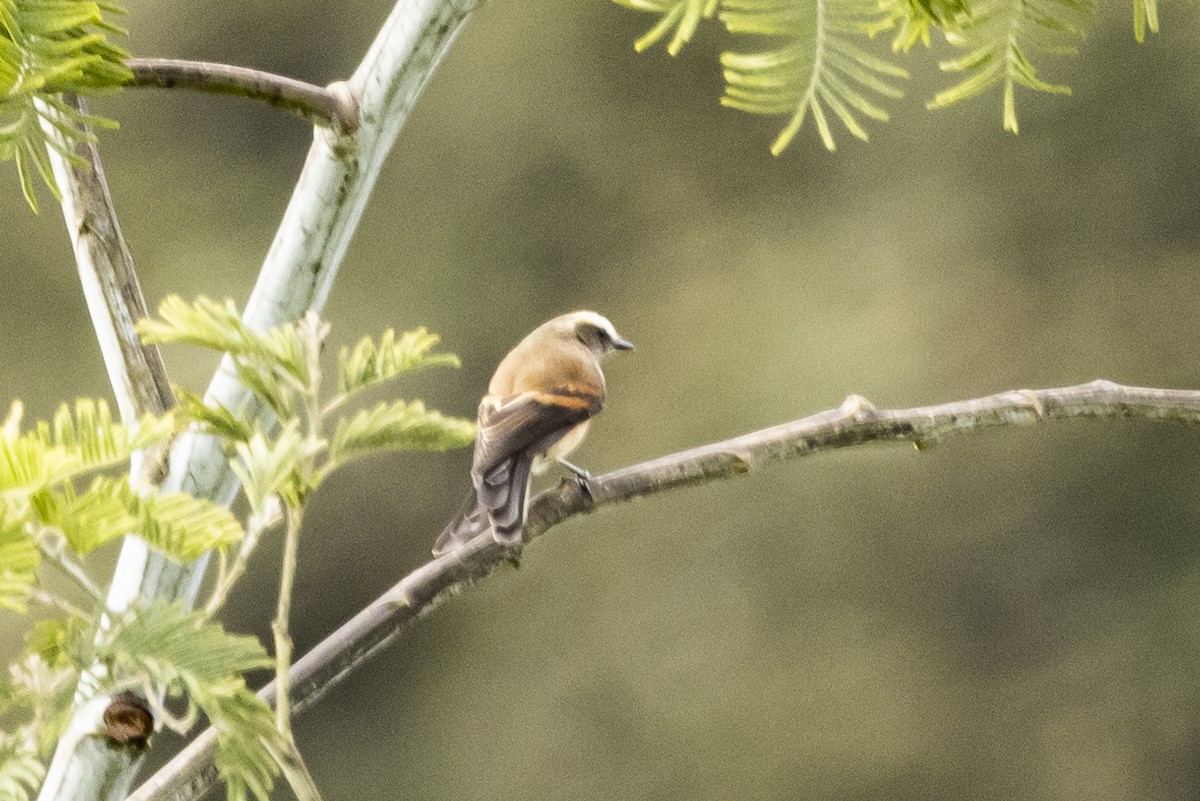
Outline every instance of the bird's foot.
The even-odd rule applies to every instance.
[[[559,464],[571,472],[577,477],[584,480],[589,480],[593,477],[590,472],[560,457],[556,460]]]

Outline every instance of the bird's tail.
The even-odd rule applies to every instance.
[[[453,550],[486,530],[490,525],[486,511],[479,505],[475,488],[472,486],[464,498],[455,515],[438,537],[431,551],[435,557]]]

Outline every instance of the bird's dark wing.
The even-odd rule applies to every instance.
[[[488,529],[490,523],[487,515],[478,502],[474,486],[472,486],[461,503],[454,517],[439,536],[434,544],[432,552],[435,557],[453,550]]]
[[[558,391],[525,393],[500,404],[487,397],[480,406],[478,435],[475,448],[472,475],[479,506],[486,510],[498,542],[510,542],[519,537],[525,514],[525,502],[533,459],[572,429],[600,411],[603,399],[595,394],[568,389]]]

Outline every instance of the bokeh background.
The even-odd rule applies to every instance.
[[[1137,46],[1126,6],[1106,7],[1077,59],[1042,58],[1043,75],[1073,85],[1073,98],[1019,95],[1020,137],[1001,133],[998,95],[938,113],[922,106],[948,79],[934,65],[946,49],[913,52],[908,96],[865,145],[842,133],[837,154],[825,153],[811,128],[778,160],[766,148],[782,122],[720,109],[717,53],[737,43],[710,25],[678,59],[630,47],[652,20],[602,0],[491,0],[473,18],[428,88],[386,167],[328,306],[336,345],[391,326],[429,325],[464,362],[463,370],[426,374],[388,390],[470,417],[495,361],[534,325],[558,312],[588,306],[608,314],[639,349],[609,363],[610,403],[577,460],[597,472],[834,407],[851,391],[894,407],[1104,378],[1149,386],[1200,387],[1200,146],[1195,8],[1167,5],[1161,34]],[[897,445],[823,455],[741,479],[628,505],[564,525],[529,549],[524,564],[451,601],[299,721],[299,739],[328,798],[375,799],[1001,799],[1192,799],[1200,795],[1200,523],[1198,431],[1180,426],[1107,421],[999,431],[944,443],[924,454]],[[171,291],[245,300],[312,135],[301,121],[245,101],[144,89],[94,104],[123,125],[101,141],[117,204],[151,304]],[[463,490],[470,454],[385,457],[333,478],[316,499],[304,534],[295,618],[300,653],[421,561]],[[0,194],[4,392],[43,417],[62,399],[108,392],[59,214],[46,194],[40,217],[24,209],[11,166]],[[130,4],[131,51],[250,64],[322,83],[348,75],[388,11],[387,1]],[[229,626],[268,636],[278,548],[264,546],[230,607]],[[174,349],[167,353],[174,380],[202,387],[213,361]],[[15,647],[15,621],[0,619],[5,655]],[[160,736],[160,755],[180,743]]]

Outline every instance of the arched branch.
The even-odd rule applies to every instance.
[[[531,504],[524,537],[530,541],[568,519],[640,497],[744,474],[775,462],[876,442],[911,442],[921,450],[944,437],[992,428],[1078,418],[1136,418],[1184,423],[1200,423],[1200,391],[1127,387],[1104,380],[1073,387],[1011,391],[976,399],[903,410],[878,409],[863,398],[851,395],[840,407],[785,424],[645,462],[594,477],[585,488],[572,479],[538,495]],[[301,712],[434,607],[518,557],[485,533],[463,546],[416,569],[296,662],[291,669],[293,713]],[[195,801],[217,781],[212,759],[216,735],[209,729],[142,786],[127,801]],[[259,693],[270,701],[275,697],[270,684]]]
[[[231,95],[249,98],[291,111],[320,124],[332,126],[345,133],[351,133],[358,128],[358,103],[345,83],[337,83],[324,87],[254,69],[212,62],[157,58],[130,58],[125,62],[133,77],[126,85],[138,87],[183,88],[210,93]]]

